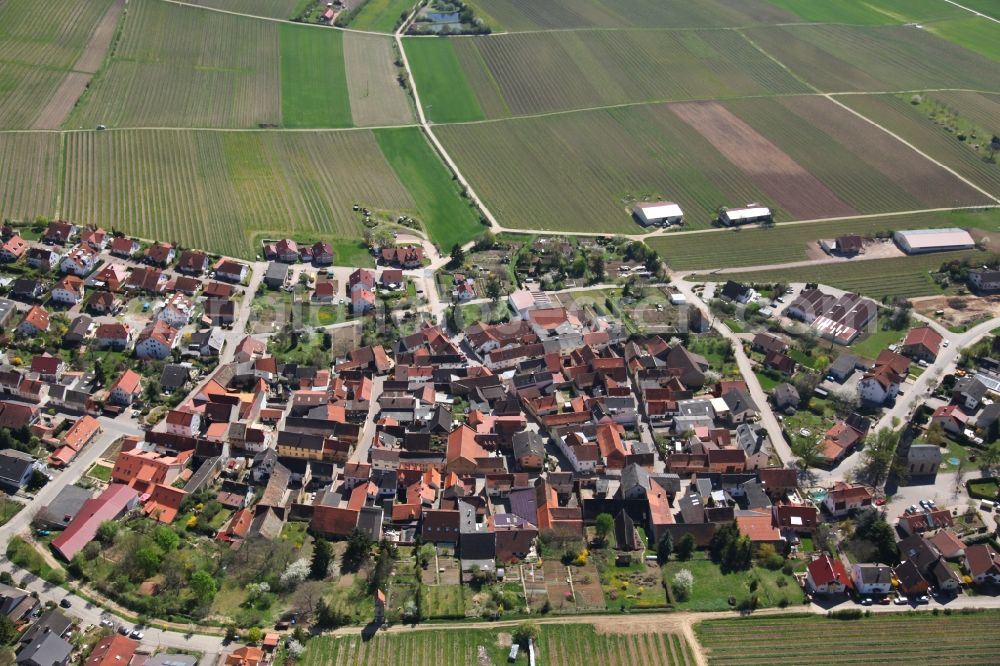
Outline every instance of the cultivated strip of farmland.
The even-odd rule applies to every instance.
[[[113,0],[83,0],[56,7],[43,8],[34,0],[8,0],[0,4],[0,113],[0,129],[26,129],[32,126],[79,59],[93,32]]]
[[[807,96],[784,99],[733,100],[724,104],[745,121],[770,138],[812,174],[854,208],[865,213],[878,213],[925,208],[956,207],[995,203],[987,197],[881,130],[823,97]],[[806,218],[827,217],[837,214],[819,212]]]
[[[410,211],[415,206],[369,131],[291,132],[280,133],[150,130],[75,132],[66,135],[66,158],[62,213],[80,224],[97,223],[146,237],[175,241],[183,245],[241,256],[254,256],[260,237],[291,234],[319,238],[360,237],[363,228],[351,208],[354,203],[390,211]]]
[[[938,663],[972,665],[996,663],[996,654],[1000,646],[1000,617],[993,612],[973,615],[931,616],[928,612],[917,615],[879,615],[855,621],[840,621],[817,617],[775,618],[755,618],[705,621],[695,626],[699,639],[708,652],[710,666],[732,665],[773,664],[775,657],[775,636],[795,636],[794,640],[783,641],[780,646],[781,662],[807,665],[832,664],[897,664]]]
[[[344,33],[336,30],[319,30],[291,24],[281,24],[280,28],[281,98],[282,125],[292,128],[305,128],[348,127],[352,125],[351,105],[348,96],[348,87],[344,53]]]
[[[807,247],[817,248],[819,240],[854,234],[868,237],[904,229],[953,227],[984,230],[994,232],[1000,231],[1000,210],[994,209],[982,212],[966,212],[932,213],[854,220],[848,220],[802,224],[781,224],[768,228],[754,226],[733,230],[690,234],[680,233],[650,238],[645,242],[657,251],[673,270],[696,270],[771,265],[808,260]]]
[[[438,126],[434,130],[474,188],[503,226],[512,228],[623,233],[637,233],[642,229],[630,219],[629,204],[630,199],[668,199],[680,203],[686,212],[686,225],[690,228],[707,227],[719,205],[741,205],[754,200],[774,206],[745,175],[667,108],[666,104],[475,124]]]
[[[995,195],[1000,195],[1000,164],[987,162],[951,134],[928,118],[906,101],[894,95],[844,95],[836,98],[866,117],[884,126],[935,159],[945,164],[967,179]],[[961,109],[956,102],[956,107],[961,115]]]
[[[49,216],[54,212],[58,177],[60,136],[56,133],[12,133],[0,133],[0,219],[29,219],[40,215]]]
[[[506,108],[514,115],[526,115],[648,101],[665,101],[808,92],[808,88],[755,48],[740,33],[729,30],[624,30],[620,31],[568,31],[498,35],[474,39],[460,39],[456,53],[483,109],[494,117],[506,115]],[[420,68],[415,71],[418,87],[424,91]],[[494,101],[498,93],[504,104]]]
[[[187,3],[212,8],[256,16],[284,19],[290,19],[296,16],[309,4],[309,0],[183,0]]]
[[[718,103],[710,102],[685,104],[675,104],[668,107],[679,117],[707,139],[727,159],[748,175],[760,189],[780,204],[781,208],[797,218],[810,218],[839,215],[850,215],[857,212],[772,142]]]
[[[415,4],[415,0],[365,0],[357,14],[351,22],[350,27],[355,29],[389,33],[393,32],[403,13],[408,13]]]
[[[397,70],[394,64],[396,58],[392,38],[357,33],[345,32],[343,49],[347,75],[351,115],[356,126],[381,126],[414,123],[414,114],[410,100],[397,81]]]
[[[456,184],[445,165],[424,138],[419,127],[376,129],[374,133],[385,157],[414,201],[415,212],[424,226],[429,238],[447,252],[456,244],[463,245],[484,231],[477,212],[468,201],[462,198]]]
[[[966,12],[964,17],[934,23],[927,26],[928,30],[941,37],[980,54],[995,61],[1000,61],[1000,23],[981,17],[974,16]],[[996,8],[994,13],[1000,13]]]
[[[804,21],[820,23],[840,23],[860,25],[874,25],[897,24],[915,21],[929,21],[962,16],[963,10],[940,0],[868,0],[861,2],[854,0],[825,0],[821,2],[804,2],[800,0],[768,0],[772,3],[800,17]]]
[[[934,88],[958,88],[1000,91],[1000,69],[994,61],[918,28],[907,26],[860,27],[834,25],[797,25],[799,26],[759,27],[742,30],[757,44],[801,77],[824,92],[873,91],[889,91]]]
[[[940,294],[941,290],[932,279],[931,273],[938,271],[943,264],[949,261],[982,256],[978,251],[932,253],[927,255],[854,262],[845,262],[787,269],[746,272],[739,273],[739,280],[753,282],[816,282],[867,295],[880,300],[885,297],[903,297],[907,298]],[[711,281],[725,280],[725,272],[704,276],[692,276],[692,280]]]
[[[98,75],[67,124],[71,127],[92,127],[98,124],[122,127],[255,127],[259,124],[281,124],[279,23],[224,14],[152,0],[131,0],[125,16],[123,30],[108,67]]]
[[[420,38],[407,38],[402,41],[410,67],[418,88],[423,109],[428,118],[437,122],[457,122],[482,119],[484,114],[456,53],[457,45],[471,40],[462,39]],[[487,72],[485,65],[473,70],[483,74]],[[484,84],[480,83],[482,89],[489,90]]]
[[[687,0],[544,0],[473,0],[472,6],[485,8],[488,14],[509,31],[532,31],[565,28],[621,28],[626,27],[677,28],[722,27],[793,21],[795,16],[761,0],[701,0],[694,2]]]

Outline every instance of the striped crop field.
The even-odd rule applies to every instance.
[[[680,271],[759,266],[803,261],[820,256],[819,241],[845,235],[859,235],[866,238],[887,237],[894,231],[907,229],[953,227],[1000,233],[1000,210],[991,209],[986,211],[959,211],[824,222],[780,224],[767,228],[755,226],[736,229],[694,233],[675,233],[648,239],[646,243],[658,251],[672,269]]]
[[[184,0],[189,4],[197,5],[255,16],[284,19],[290,19],[297,16],[310,4],[312,0]]]
[[[626,30],[618,31],[569,31],[496,35],[484,38],[451,40],[460,67],[450,67],[447,76],[424,66],[421,57],[410,63],[428,116],[434,120],[475,120],[473,113],[463,118],[449,109],[451,89],[471,86],[486,117],[518,116],[648,101],[665,101],[808,92],[808,88],[754,47],[739,32],[728,30]],[[403,47],[409,50],[412,43],[430,38],[405,39]]]
[[[100,124],[116,127],[253,127],[259,124],[279,124],[281,120],[278,23],[185,7],[155,0],[132,0],[126,12],[121,36],[107,68],[99,74],[66,125],[70,127],[91,127]]]
[[[146,127],[225,128],[247,129],[260,127],[319,128],[406,124],[412,123],[412,108],[397,80],[391,36],[345,35],[343,31],[234,15],[155,0],[131,0],[125,15],[122,34],[106,68],[99,73],[65,126],[73,128],[89,128],[99,124],[128,128]]]
[[[624,28],[628,27],[657,28],[683,28],[724,27],[788,22],[795,20],[795,15],[763,0],[658,0],[511,0],[471,0],[477,14],[486,13],[495,23],[510,31],[535,31],[565,28]]]
[[[989,162],[909,102],[909,96],[881,95],[844,95],[837,99],[866,117],[884,126],[903,139],[995,196],[1000,196],[1000,158],[995,162]],[[972,102],[970,97],[951,94],[932,93],[932,97],[940,96],[961,118],[967,114],[970,119],[978,117],[983,113],[983,109],[998,108],[997,96],[984,96],[977,102]],[[992,123],[983,127],[992,133],[1000,130],[990,129]],[[979,117],[985,121],[990,119]]]
[[[54,212],[58,177],[60,137],[58,133],[13,133],[0,133],[0,219],[29,219],[40,215],[49,216]]]
[[[814,2],[799,0],[768,0],[772,4],[783,8],[807,22],[824,23],[840,23],[858,25],[876,25],[897,24],[918,21],[932,21],[965,15],[963,9],[939,0],[867,0],[863,3],[856,0],[825,0],[821,2]]]
[[[67,133],[62,215],[80,224],[97,223],[148,238],[175,241],[185,246],[246,257],[255,255],[259,238],[295,234],[319,238],[361,237],[362,225],[351,207],[356,203],[375,209],[395,212],[413,210],[414,202],[384,157],[372,133],[364,130],[276,133],[263,131],[231,132],[159,130],[100,131]]]
[[[976,251],[938,253],[883,259],[833,263],[794,268],[743,272],[736,274],[739,280],[753,283],[800,282],[815,282],[866,295],[881,300],[887,297],[911,298],[939,294],[943,291],[933,280],[932,273],[938,272],[942,265],[950,261],[983,256]],[[726,279],[726,274],[722,272],[709,275],[691,276],[694,281],[717,281]]]
[[[598,233],[637,233],[628,211],[631,201],[664,199],[678,202],[684,210],[686,228],[708,227],[719,206],[739,206],[754,201],[773,208],[777,221],[808,219],[994,203],[989,198],[845,109],[816,95],[768,99],[759,98],[721,102],[660,104],[490,122],[441,126],[435,130],[472,185],[505,227],[529,229],[591,231]]]
[[[36,0],[8,0],[0,4],[0,129],[30,129],[73,69],[88,43],[97,25],[112,3],[112,0],[82,0],[42,8]]]
[[[1000,70],[994,61],[914,26],[863,27],[839,25],[793,25],[789,26],[755,27],[741,31],[763,49],[776,58],[807,82],[824,92],[873,91],[897,91],[934,88],[963,88],[994,91],[1000,91]]]
[[[863,619],[848,621],[812,616],[708,620],[695,625],[699,640],[706,649],[710,666],[736,666],[769,665],[773,663],[811,665],[868,664],[901,665],[943,663],[967,666],[995,664],[1000,644],[1000,618],[994,611],[964,615],[939,616],[928,613],[910,614],[877,614]]]
[[[350,23],[350,27],[354,29],[389,33],[393,32],[404,14],[408,14],[413,8],[416,0],[363,0],[363,5]]]
[[[344,32],[343,47],[351,114],[355,125],[359,127],[412,124],[415,120],[412,102],[397,81],[398,72],[394,63],[396,59],[393,38],[349,32]]]
[[[447,631],[424,630],[392,634],[377,634],[367,642],[358,637],[338,638],[326,636],[315,637],[308,642],[306,651],[299,661],[302,666],[342,666],[380,663],[437,666],[502,665],[507,663],[508,643],[501,644],[499,638],[503,630],[462,629]],[[535,653],[539,664],[562,665],[588,663],[597,666],[633,666],[637,664],[655,664],[659,666],[692,666],[697,663],[690,647],[680,635],[665,633],[605,634],[595,632],[593,625],[546,625],[542,624]],[[528,664],[526,653],[522,651],[515,663]]]

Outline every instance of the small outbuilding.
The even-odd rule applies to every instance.
[[[967,231],[957,228],[939,228],[935,229],[928,229],[895,231],[894,240],[901,250],[907,254],[913,254],[970,249],[975,248],[975,242]]]
[[[740,208],[724,209],[719,214],[719,223],[725,226],[736,226],[746,224],[768,222],[773,221],[772,212],[769,208],[761,206],[749,206]]]

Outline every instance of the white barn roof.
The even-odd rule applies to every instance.
[[[957,228],[941,228],[939,229],[928,229],[897,231],[895,235],[898,242],[901,238],[908,247],[914,250],[933,248],[941,248],[952,247],[956,248],[969,247],[974,247],[974,241],[967,231]]]
[[[749,219],[757,219],[763,217],[770,216],[771,212],[769,208],[765,207],[746,207],[744,208],[735,208],[726,210],[725,215],[731,220],[735,221]]]
[[[658,202],[654,203],[643,203],[639,204],[634,208],[647,220],[655,220],[682,216],[683,212],[680,206],[672,202]]]

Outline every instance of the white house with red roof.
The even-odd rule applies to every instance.
[[[177,330],[173,328],[164,321],[155,321],[147,326],[138,337],[135,347],[135,353],[138,358],[152,358],[161,360],[169,356],[177,341]]]
[[[841,594],[847,589],[853,586],[852,581],[840,559],[824,554],[812,561],[807,567],[806,583],[809,590],[819,594]]]
[[[852,485],[842,482],[837,482],[823,501],[823,506],[832,516],[837,518],[845,516],[852,512],[867,508],[872,506],[874,497],[870,490],[864,486]]]
[[[938,354],[943,341],[943,336],[928,325],[910,330],[901,347],[901,353],[915,360],[922,360],[928,363],[933,363]]]
[[[141,375],[130,369],[126,369],[109,389],[109,398],[111,402],[121,405],[130,405],[141,393],[142,388],[141,383]]]
[[[52,290],[51,295],[51,300],[56,303],[72,306],[80,302],[84,296],[84,283],[83,279],[75,275],[70,274],[62,277]]]
[[[93,249],[86,245],[78,245],[67,252],[60,262],[59,267],[61,272],[76,275],[80,277],[86,276],[94,267],[98,258],[98,254]]]

